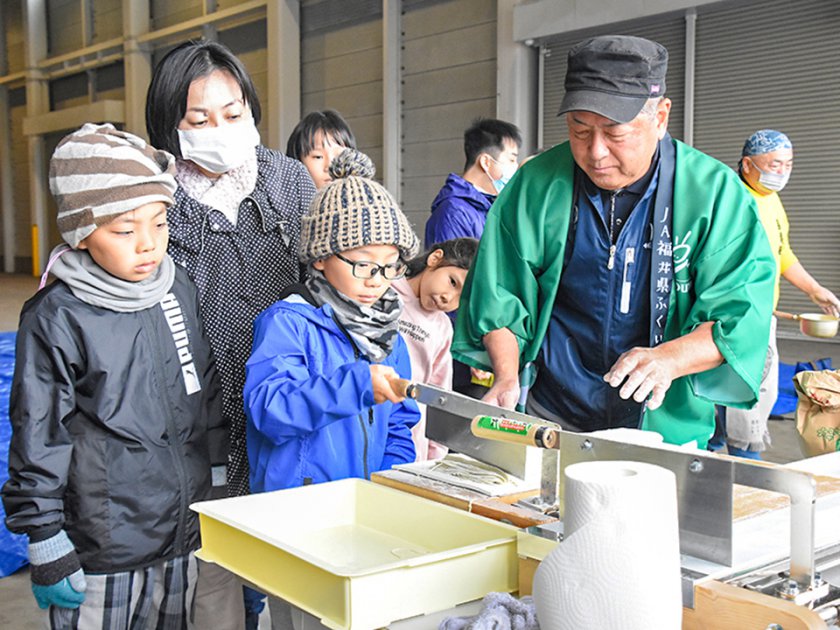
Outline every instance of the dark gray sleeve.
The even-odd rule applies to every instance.
[[[73,449],[72,439],[64,423],[75,409],[75,373],[79,363],[77,347],[60,327],[42,317],[32,315],[22,318],[16,342],[15,368],[10,401],[10,415],[12,430],[9,454],[9,478],[2,490],[7,526],[11,532],[29,534],[35,539],[43,539],[57,532],[64,524],[64,495]]]

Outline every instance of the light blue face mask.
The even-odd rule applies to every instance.
[[[517,166],[516,164],[502,164],[497,160],[491,156],[488,157],[502,168],[502,176],[498,179],[492,179],[488,171],[485,171],[485,173],[491,181],[497,195],[501,193],[504,188],[512,178],[516,170]]]
[[[502,178],[496,180],[492,180],[492,184],[498,194],[500,194],[509,181],[510,181],[511,177],[507,176],[503,176]]]

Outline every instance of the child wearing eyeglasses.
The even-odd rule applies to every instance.
[[[369,157],[353,149],[346,149],[329,166],[333,181],[317,193],[301,222],[298,258],[309,268],[306,282],[291,287],[255,320],[253,351],[246,365],[245,399],[251,491],[257,493],[353,477],[369,478],[372,473],[416,460],[411,430],[421,417],[415,402],[393,391],[392,381],[411,376],[409,353],[397,327],[402,305],[390,283],[405,274],[407,261],[417,252],[419,241],[389,191],[372,179],[375,170]],[[286,602],[269,595],[272,628],[292,628],[292,610]]]
[[[405,340],[410,354],[413,380],[451,390],[453,383],[453,362],[450,352],[453,335],[453,327],[448,313],[452,313],[458,308],[462,290],[467,273],[478,248],[478,240],[473,238],[455,238],[434,245],[426,252],[408,261],[406,277],[395,281],[392,286],[400,296],[404,305],[399,324],[400,332]],[[438,459],[446,455],[447,448],[425,437],[425,405],[420,405],[421,419],[412,430],[418,461]]]
[[[417,404],[393,391],[391,381],[411,376],[409,353],[397,327],[402,305],[390,283],[405,274],[406,263],[418,250],[418,239],[389,191],[372,179],[375,172],[371,159],[355,149],[347,149],[330,165],[333,182],[317,193],[302,221],[298,257],[309,268],[305,283],[288,288],[280,300],[257,317],[252,353],[247,363],[244,395],[247,418],[247,444],[252,492],[262,492],[352,477],[369,478],[371,473],[416,460],[411,428],[420,419]]]

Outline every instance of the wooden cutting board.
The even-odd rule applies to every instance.
[[[538,490],[496,497],[489,497],[478,492],[402,471],[394,469],[375,473],[370,477],[373,482],[391,487],[477,514],[512,524],[518,527],[526,527],[556,521],[557,518],[513,505],[518,500],[538,496]]]
[[[468,511],[474,511],[473,505],[480,505],[479,511],[486,509],[492,511],[493,506],[501,508],[503,512],[509,510],[512,514],[502,514],[497,517],[519,525],[523,520],[522,515],[510,505],[520,499],[538,495],[536,491],[492,499],[476,492],[434,480],[395,470],[390,470],[372,474],[372,481],[383,484]],[[788,507],[790,502],[787,495],[735,484],[733,488],[733,520],[738,521]],[[814,475],[817,485],[817,499],[840,492],[840,478],[828,476]],[[539,521],[543,515],[535,515]],[[546,518],[547,522],[556,519]]]

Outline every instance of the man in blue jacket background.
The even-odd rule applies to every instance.
[[[480,239],[489,209],[498,194],[516,171],[522,141],[519,129],[513,124],[498,119],[478,119],[464,132],[465,170],[461,176],[451,172],[444,185],[434,200],[431,207],[432,212],[425,229],[425,244],[426,248],[453,238],[468,237]]]

